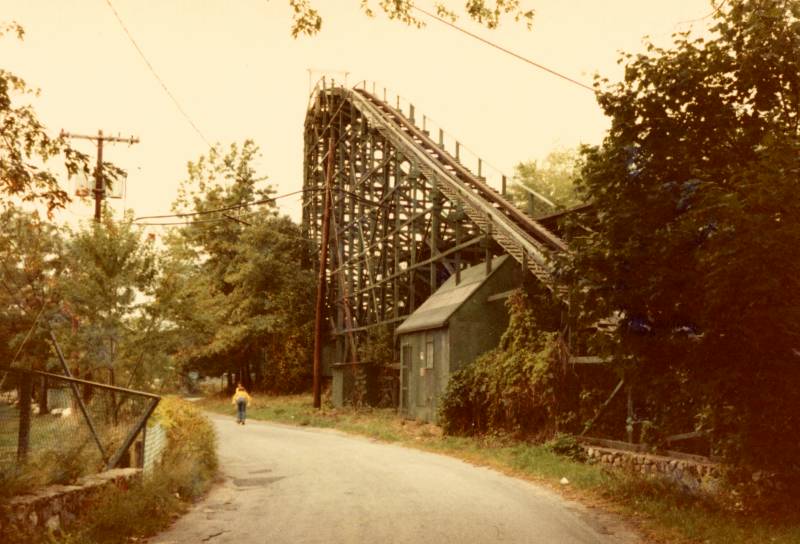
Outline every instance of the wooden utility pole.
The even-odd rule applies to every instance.
[[[322,235],[320,253],[320,260],[316,306],[313,369],[313,406],[317,409],[321,407],[321,360],[322,338],[322,325],[324,310],[326,279],[327,254],[329,241],[331,197],[331,186],[334,164],[334,136],[330,135],[327,163],[322,224]]]
[[[139,143],[139,139],[135,137],[126,138],[111,136],[105,136],[100,129],[97,136],[83,135],[68,133],[62,130],[61,137],[91,140],[97,142],[97,163],[95,171],[95,186],[94,190],[95,208],[94,221],[101,222],[102,201],[105,195],[105,190],[103,182],[102,168],[103,162],[103,142],[120,143],[127,143],[131,145]]]

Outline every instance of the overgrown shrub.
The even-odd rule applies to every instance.
[[[94,498],[90,507],[77,527],[67,532],[59,532],[45,538],[44,543],[81,543],[112,544],[129,542],[131,537],[150,536],[167,526],[175,514],[183,509],[207,490],[214,478],[218,464],[216,454],[216,436],[211,422],[192,404],[175,398],[164,398],[155,413],[155,417],[166,430],[168,444],[163,459],[153,473],[134,483],[127,489],[113,487],[105,490]]]
[[[516,435],[550,435],[556,430],[559,418],[558,386],[564,375],[563,354],[557,332],[552,332],[552,323],[547,322],[553,312],[552,304],[541,305],[542,295],[534,303],[528,295],[520,291],[510,297],[508,303],[510,318],[509,326],[501,339],[499,347],[487,353],[453,375],[441,400],[439,418],[445,432],[449,434],[483,434],[489,432],[504,432]]]
[[[284,332],[272,336],[264,343],[263,350],[264,360],[260,370],[260,380],[256,385],[266,392],[277,394],[290,394],[308,390],[311,383],[313,336],[312,324],[310,323],[299,327],[291,333]]]
[[[351,401],[353,406],[359,408],[366,405],[374,405],[385,407],[395,406],[396,394],[393,392],[399,389],[399,373],[386,367],[395,360],[393,328],[383,325],[368,330],[366,334],[359,342],[357,348],[357,356],[360,363],[374,365],[370,370],[363,366],[353,369],[354,380]],[[374,395],[368,395],[371,389],[375,390]]]
[[[587,457],[586,452],[574,435],[561,433],[557,433],[554,437],[545,443],[546,447],[555,454],[577,461],[586,461]]]
[[[187,496],[195,496],[203,491],[205,484],[212,479],[218,467],[216,451],[216,434],[212,424],[197,407],[188,402],[173,398],[164,398],[155,412],[156,419],[166,430],[168,445],[164,455],[162,470],[181,468],[182,463],[191,459],[189,470],[191,477],[191,487],[178,490]]]

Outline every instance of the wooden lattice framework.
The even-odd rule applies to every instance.
[[[396,326],[416,309],[448,277],[466,267],[484,262],[490,267],[491,256],[508,252],[526,269],[556,291],[549,269],[549,258],[552,252],[566,250],[565,242],[517,209],[505,197],[504,192],[489,188],[482,177],[461,165],[457,157],[445,151],[440,134],[438,143],[414,123],[413,108],[408,115],[361,88],[322,87],[313,92],[305,123],[303,228],[307,237],[320,245],[328,164],[332,166],[329,258],[326,272],[327,286],[328,329],[336,341],[336,362],[357,362],[356,349],[359,335],[378,325]],[[328,162],[328,150],[333,149],[333,159]]]

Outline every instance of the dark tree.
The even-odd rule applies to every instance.
[[[711,40],[691,39],[687,33],[677,34],[670,50],[649,46],[645,54],[624,56],[626,78],[620,83],[597,82],[599,103],[613,123],[601,147],[584,149],[583,196],[596,204],[596,223],[589,234],[579,238],[569,267],[584,326],[614,316],[618,326],[610,333],[593,337],[598,350],[615,356],[619,369],[642,385],[656,428],[682,425],[713,431],[717,450],[732,460],[784,469],[797,464],[800,447],[795,433],[800,424],[800,204],[796,194],[800,174],[800,4],[797,0],[743,0],[731,2],[717,12]]]

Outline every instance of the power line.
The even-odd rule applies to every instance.
[[[226,222],[231,219],[237,220],[231,217],[209,219],[193,220],[190,222],[183,221],[150,223],[136,223],[146,219],[157,219],[189,217],[229,211],[248,207],[270,203],[278,199],[311,192],[319,192],[324,191],[324,188],[318,188],[314,187],[286,193],[265,199],[237,204],[208,210],[171,214],[138,217],[133,219],[133,222],[143,226],[159,226],[192,225],[196,224]],[[332,188],[333,191],[350,196],[363,203],[374,206],[387,208],[390,207],[367,199],[356,193],[339,188]],[[244,217],[257,214],[256,211],[240,215]]]
[[[210,149],[212,146],[209,141],[182,107],[174,95],[170,91],[164,82],[159,76],[135,40],[111,2],[111,0],[106,0],[107,4],[130,41],[142,59],[158,82],[180,112],[199,136]]]
[[[242,203],[215,209],[202,211],[138,217],[133,219],[133,223],[145,219],[157,219],[177,217],[187,217],[218,212],[228,211],[254,205],[266,204],[280,198],[284,198],[309,191],[317,191],[322,189],[312,188],[292,192],[261,200],[247,203]],[[321,133],[323,133],[329,128],[344,105],[346,101],[341,101],[336,110],[331,116],[326,126],[322,129]],[[154,223],[146,225],[163,226],[174,224],[186,224],[181,221],[176,223]],[[312,146],[318,144],[321,134],[316,136],[316,140]],[[358,195],[351,193],[355,197],[362,198]],[[366,202],[372,202],[365,199],[361,199]],[[341,191],[348,192],[341,189],[337,189]],[[340,136],[337,143],[342,137]],[[323,159],[327,156],[327,152]]]
[[[594,93],[595,90],[591,87],[545,66],[483,38],[458,26],[451,22],[421,8],[416,5],[412,7],[423,14],[467,35],[529,64],[567,81],[582,88],[586,89]]]
[[[133,219],[133,222],[148,219],[158,219],[178,217],[188,217],[213,213],[229,211],[246,207],[270,203],[277,199],[291,196],[305,192],[301,190],[251,202],[246,202],[209,210],[205,210],[193,212],[184,212],[180,213],[137,217]]]
[[[679,21],[676,25],[688,24],[696,22],[702,21],[716,15],[726,4],[727,0],[722,0],[718,5],[714,5],[713,0],[712,1],[712,6],[714,6],[714,10],[706,15],[698,18],[689,20]]]

